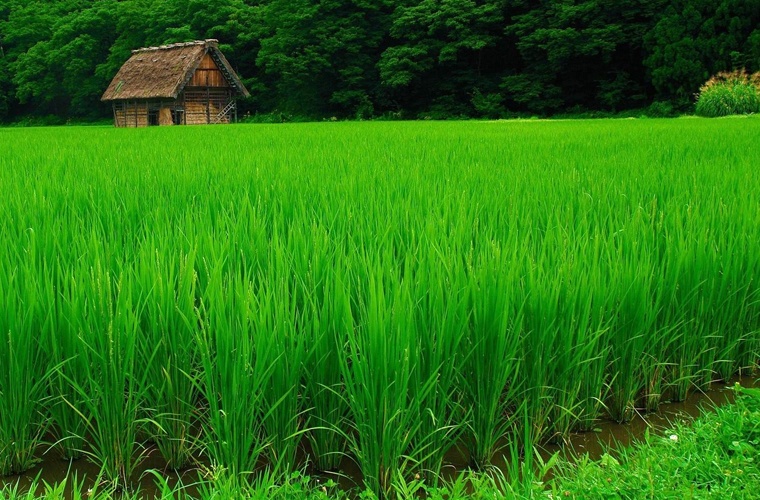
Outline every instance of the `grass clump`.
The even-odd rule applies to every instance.
[[[559,467],[561,471],[553,486],[553,496],[590,499],[599,498],[752,498],[760,486],[760,470],[757,466],[760,454],[760,390],[743,388],[736,384],[737,400],[735,404],[719,408],[713,413],[707,414],[690,424],[680,423],[664,435],[646,435],[643,442],[634,447],[621,450],[614,455],[606,453],[599,462],[592,462],[585,458],[575,465],[565,464]]]
[[[696,113],[701,116],[712,117],[756,113],[760,112],[760,71],[750,75],[744,69],[730,72],[720,72],[709,79],[701,88],[697,96]]]

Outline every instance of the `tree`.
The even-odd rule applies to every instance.
[[[628,2],[606,2],[602,0],[574,0],[531,2],[521,0],[514,2],[511,22],[505,32],[514,37],[521,56],[521,65],[503,80],[503,87],[510,101],[533,112],[550,112],[569,107],[616,109],[644,104],[647,99],[647,87],[645,70],[641,62],[643,55],[642,38],[654,23],[662,1],[635,0]]]
[[[58,12],[48,29],[41,30],[42,38],[22,53],[9,65],[13,75],[13,82],[16,86],[16,95],[20,103],[30,103],[39,113],[51,113],[61,115],[85,116],[103,114],[97,108],[98,98],[108,82],[97,71],[98,64],[105,60],[109,48],[113,42],[114,1],[92,2],[88,8],[63,13]]]
[[[448,114],[473,114],[473,98],[481,104],[489,102],[498,108],[499,98],[494,96],[482,98],[499,89],[497,75],[503,70],[505,61],[501,55],[506,51],[502,48],[505,0],[417,0],[399,4],[395,9],[390,29],[391,43],[383,52],[378,65],[382,84],[402,107]]]
[[[262,19],[268,31],[262,38],[257,64],[272,79],[278,105],[284,111],[315,115],[335,112],[346,115],[368,116],[372,114],[377,76],[375,64],[386,30],[388,13],[386,1],[358,0],[272,0],[263,7]]]
[[[0,122],[7,120],[9,116],[12,104],[12,97],[15,93],[10,76],[10,71],[8,65],[8,58],[6,55],[6,50],[4,44],[6,37],[4,31],[10,11],[10,3],[4,0],[0,2]]]
[[[760,18],[760,3],[755,0],[678,0],[665,9],[655,25],[645,38],[647,53],[644,63],[651,73],[651,80],[659,99],[672,101],[683,107],[691,104],[698,89],[711,75],[723,71],[745,67],[751,71],[759,69]]]
[[[682,107],[690,106],[696,89],[713,73],[745,67],[752,72],[760,69],[760,2],[753,0],[633,0],[621,3],[602,0],[245,0],[60,0],[0,0],[0,121],[28,114],[68,116],[107,116],[108,109],[98,101],[102,92],[134,48],[215,37],[253,95],[240,106],[265,113],[274,111],[314,118],[329,116],[366,117],[386,112],[441,118],[456,116],[498,117],[512,111],[546,114],[592,109],[617,110],[646,106],[655,99]]]

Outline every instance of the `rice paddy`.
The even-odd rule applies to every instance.
[[[23,473],[45,453],[95,462],[107,487],[130,492],[137,480],[135,472],[147,450],[158,450],[170,469],[201,463],[205,472],[252,484],[303,470],[335,470],[347,456],[359,466],[365,487],[381,497],[396,497],[413,477],[434,485],[441,480],[448,450],[459,446],[478,470],[505,454],[530,463],[534,443],[565,441],[572,432],[591,430],[601,418],[627,422],[637,410],[655,411],[663,400],[683,400],[690,392],[755,368],[760,357],[760,174],[760,119],[720,119],[403,123],[334,123],[119,130],[108,128],[7,129],[0,131],[0,334],[0,476]]]

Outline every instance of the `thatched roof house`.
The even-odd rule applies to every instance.
[[[218,47],[218,41],[214,39],[145,48],[133,50],[130,59],[123,65],[106,90],[101,100],[113,103],[114,123],[116,127],[135,127],[153,125],[228,123],[236,119],[236,98],[240,96],[249,97],[249,93]]]

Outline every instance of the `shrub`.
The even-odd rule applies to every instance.
[[[749,75],[744,69],[730,72],[721,72],[710,78],[701,88],[697,96],[696,113],[701,116],[714,117],[741,114],[747,114],[760,112],[760,72]]]
[[[658,118],[671,117],[676,115],[676,111],[674,108],[672,103],[665,101],[654,101],[645,111],[645,116],[652,118]]]
[[[481,117],[492,119],[501,117],[504,113],[503,103],[504,99],[502,95],[498,93],[481,93],[480,89],[475,89],[472,95],[471,102],[477,114]]]

